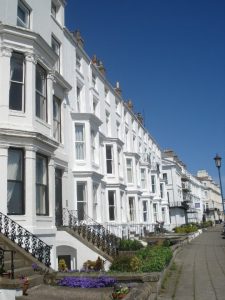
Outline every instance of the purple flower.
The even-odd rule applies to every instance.
[[[58,285],[63,286],[71,287],[76,288],[76,287],[85,288],[93,288],[112,287],[116,282],[114,278],[113,278],[102,276],[97,278],[78,277],[63,277],[65,278],[61,279],[58,281]]]

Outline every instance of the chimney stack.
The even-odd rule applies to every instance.
[[[143,123],[143,117],[141,113],[137,113],[136,116],[138,120],[142,125]]]
[[[132,100],[128,100],[127,103],[128,108],[131,110],[133,110],[133,104]]]
[[[122,91],[120,87],[120,84],[117,80],[116,85],[116,87],[114,88],[116,92],[120,95],[122,94]]]
[[[79,30],[76,30],[73,34],[77,41],[78,45],[82,48],[84,47],[84,41],[81,35]]]

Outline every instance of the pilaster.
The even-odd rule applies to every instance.
[[[0,145],[0,164],[2,172],[1,170],[0,174],[0,189],[1,193],[0,204],[0,212],[7,214],[7,174],[8,156],[8,146],[6,145]]]
[[[37,57],[37,56],[32,53],[25,53],[25,64],[26,68],[25,85],[25,112],[27,116],[27,119],[30,125],[34,125],[35,113],[36,115],[35,108],[35,84]]]
[[[27,221],[27,225],[32,228],[33,227],[35,227],[36,223],[36,151],[37,151],[36,147],[35,147],[29,146],[31,147],[25,147],[25,175],[26,173],[25,180],[25,212]]]
[[[9,102],[10,76],[10,61],[12,53],[12,49],[11,49],[7,47],[1,47],[0,50],[0,68],[5,71],[4,72],[0,72],[0,121],[5,124],[8,120],[9,110]]]

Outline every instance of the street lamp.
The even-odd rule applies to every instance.
[[[220,188],[222,201],[223,215],[224,222],[225,222],[225,218],[224,211],[225,211],[224,204],[223,193],[222,188],[221,177],[220,173],[221,163],[222,158],[217,154],[216,155],[214,158],[216,166],[218,169],[219,178],[220,184]]]

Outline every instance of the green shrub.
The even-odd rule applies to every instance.
[[[110,267],[111,272],[112,271],[125,272],[132,272],[132,268],[131,263],[133,257],[125,256],[117,256],[113,261]]]
[[[138,251],[137,256],[141,259],[142,263],[141,271],[144,272],[151,272],[162,271],[172,258],[172,251],[169,247],[159,246],[155,246],[151,247],[147,247]]]
[[[168,264],[172,257],[172,251],[169,247],[159,246],[152,246],[144,248],[143,248],[137,251],[137,252],[136,256],[131,257],[127,256],[120,256],[114,259],[114,260],[110,268],[111,271],[126,272],[151,272],[162,271]]]
[[[175,227],[174,230],[176,233],[190,233],[195,232],[199,229],[198,228],[196,224],[186,224],[188,225],[184,225],[177,227]]]
[[[136,240],[122,239],[120,242],[119,247],[119,251],[135,251],[140,249],[144,247],[143,246],[140,241]]]

